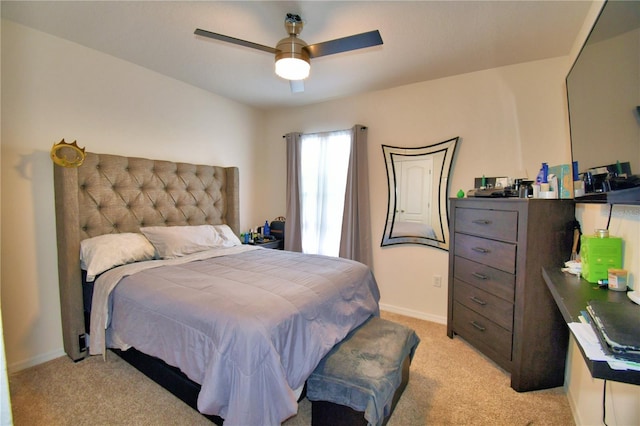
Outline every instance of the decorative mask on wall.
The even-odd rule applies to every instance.
[[[67,144],[63,138],[59,143],[53,145],[50,152],[51,159],[56,164],[60,166],[69,168],[74,167],[79,167],[83,162],[85,158],[85,148],[80,148],[76,141]]]

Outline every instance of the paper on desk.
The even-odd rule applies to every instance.
[[[633,370],[640,371],[640,364],[633,362],[624,361],[605,354],[599,341],[591,325],[579,322],[573,322],[568,324],[571,331],[576,338],[583,349],[586,356],[593,361],[606,361],[613,370]]]

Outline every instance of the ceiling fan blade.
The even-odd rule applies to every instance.
[[[294,93],[300,93],[304,92],[304,80],[289,80],[290,84],[291,92]]]
[[[353,50],[370,47],[383,44],[381,36],[378,30],[368,32],[354,35],[307,46],[311,58],[329,55]]]
[[[269,53],[275,54],[276,50],[275,48],[259,44],[236,38],[216,33],[201,29],[197,29],[193,32],[196,35],[231,43],[246,47],[252,48],[263,51]]]

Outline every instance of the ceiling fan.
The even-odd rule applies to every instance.
[[[310,69],[310,59],[384,44],[378,30],[371,31],[315,44],[309,45],[303,40],[298,37],[303,28],[303,22],[298,14],[287,13],[284,24],[289,36],[279,41],[275,48],[197,28],[193,34],[264,51],[275,55],[275,71],[277,75],[290,81],[292,92],[302,92],[304,88],[303,80],[308,77]]]

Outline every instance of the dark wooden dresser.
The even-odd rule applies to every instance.
[[[514,198],[466,198],[462,199],[450,199],[450,220],[449,279],[447,335],[452,338],[457,334],[511,374],[511,385],[517,392],[563,386],[568,337],[567,326],[542,277],[542,267],[560,267],[570,256],[573,230],[574,212],[573,200],[524,199]]]

